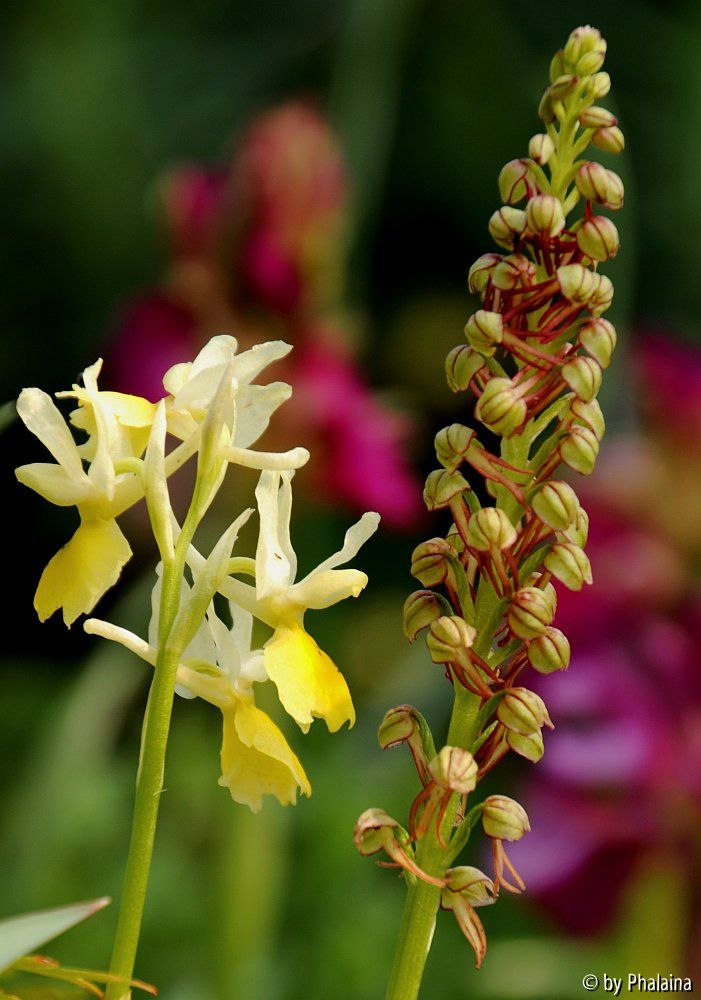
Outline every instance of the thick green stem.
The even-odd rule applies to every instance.
[[[391,973],[386,996],[387,1000],[415,1000],[418,995],[431,944],[441,897],[441,889],[417,879],[408,891]],[[448,737],[448,745],[469,748],[477,735],[475,731],[481,699],[456,683],[455,698]],[[441,878],[452,860],[447,850],[440,844],[435,830],[432,826],[419,843],[416,860],[419,866],[430,875]],[[455,795],[447,808],[442,828],[447,831],[452,828],[460,798]]]

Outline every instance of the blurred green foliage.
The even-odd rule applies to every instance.
[[[5,270],[0,305],[5,344],[1,401],[13,398],[24,384],[60,388],[97,355],[121,302],[155,280],[164,259],[153,207],[153,186],[164,169],[184,160],[216,160],[256,112],[293,94],[312,94],[329,112],[346,148],[355,187],[351,295],[368,318],[366,361],[372,379],[401,396],[423,421],[418,461],[426,466],[432,433],[453,403],[441,377],[444,351],[457,342],[470,307],[463,282],[471,259],[487,247],[486,220],[498,203],[495,177],[504,160],[523,153],[538,124],[535,111],[551,54],[580,21],[597,24],[609,40],[609,68],[629,147],[620,167],[628,188],[613,316],[624,334],[647,322],[697,336],[701,289],[690,244],[701,220],[697,184],[701,163],[701,22],[696,4],[633,2],[551,5],[463,0],[249,0],[187,4],[177,0],[24,0],[6,9],[0,68],[0,172]],[[415,785],[407,757],[378,751],[373,733],[387,706],[414,699],[438,726],[448,713],[449,693],[422,651],[405,648],[399,614],[414,538],[380,535],[362,556],[372,582],[361,603],[332,612],[321,638],[347,672],[359,706],[357,728],[331,738],[317,726],[307,739],[295,741],[315,788],[312,799],[284,812],[271,803],[254,818],[217,787],[220,722],[201,703],[178,703],[138,975],[157,983],[165,1000],[368,1000],[382,995],[403,895],[400,879],[359,858],[350,844],[355,817],[370,804],[403,814]],[[108,893],[118,897],[126,849],[139,728],[147,681],[143,666],[54,622],[38,627],[30,599],[40,568],[66,535],[66,517],[17,489],[10,470],[35,447],[17,426],[5,430],[6,580],[2,723],[0,915]],[[452,920],[441,919],[426,981],[425,998],[580,996],[580,971],[620,945],[629,964],[647,944],[626,932],[601,945],[550,942],[553,930],[523,902],[508,899],[484,915],[495,959],[478,978]],[[59,941],[51,951],[66,961],[105,966],[115,913],[109,910]],[[153,553],[145,552],[101,614],[144,629]],[[298,518],[310,562],[313,545],[331,552],[349,518],[309,509]],[[614,422],[629,421],[623,349],[606,410]],[[644,897],[651,913],[673,899],[663,872]],[[675,962],[673,934],[659,961]]]

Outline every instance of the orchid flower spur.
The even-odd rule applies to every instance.
[[[122,644],[155,668],[144,720],[129,856],[107,988],[106,1000],[127,1000],[133,974],[154,841],[174,694],[205,699],[222,711],[221,785],[228,788],[233,799],[258,811],[266,794],[287,805],[312,792],[303,767],[278,727],[255,703],[254,684],[274,680],[284,706],[306,732],[315,714],[325,717],[330,731],[355,718],[346,680],[303,628],[305,610],[325,608],[364,589],[368,576],[357,570],[338,570],[377,528],[378,515],[366,514],[347,534],[343,549],[296,584],[296,557],[290,543],[291,484],[294,471],[309,460],[309,452],[299,446],[281,454],[251,449],[292,390],[286,383],[253,384],[264,369],[291,349],[279,340],[238,353],[234,337],[215,336],[191,363],[174,365],[164,376],[165,396],[157,403],[96,388],[101,361],[84,371],[84,384],[67,393],[80,404],[70,420],[88,439],[78,446],[54,402],[37,388],[22,391],[18,412],[58,462],[22,466],[17,478],[56,504],[77,506],[82,523],[72,541],[48,564],[35,601],[42,619],[62,605],[67,624],[92,607],[116,578],[132,552],[115,519],[136,501],[144,497],[159,556],[148,641],[123,628],[92,618],[85,622],[85,630]],[[223,533],[206,558],[196,551],[192,540],[231,466],[245,466],[262,472],[255,495],[261,517],[256,559],[233,554],[240,530],[254,510],[245,508]],[[172,509],[168,481],[169,474],[196,454],[196,472],[189,507],[181,525]],[[254,616],[274,630],[264,649],[251,649]],[[219,618],[213,602],[219,591],[230,596],[231,629]],[[255,588],[235,578],[241,573],[256,576]],[[167,453],[168,434],[180,442]]]
[[[498,176],[503,205],[490,217],[489,232],[504,253],[487,252],[471,267],[467,284],[482,301],[465,325],[465,339],[445,359],[449,388],[477,398],[465,424],[455,422],[437,433],[434,444],[439,465],[427,478],[423,497],[429,510],[446,510],[454,520],[445,537],[431,538],[414,549],[411,571],[423,587],[409,596],[404,607],[404,628],[410,642],[423,634],[431,660],[442,668],[453,687],[454,703],[446,744],[438,751],[426,719],[407,704],[387,712],[378,734],[382,749],[408,743],[421,786],[410,809],[407,830],[380,809],[370,809],[359,818],[355,840],[363,854],[383,850],[405,873],[408,891],[387,1000],[416,1000],[440,907],[452,910],[480,966],[485,956],[486,936],[470,897],[474,880],[455,879],[453,866],[479,824],[492,844],[494,876],[489,882],[491,899],[502,889],[519,893],[526,887],[503,845],[521,840],[531,827],[523,806],[502,794],[474,802],[480,780],[511,752],[535,764],[544,754],[543,728],[554,728],[544,700],[526,685],[529,669],[545,675],[568,668],[571,648],[565,634],[553,625],[557,608],[556,584],[576,592],[593,581],[585,546],[589,521],[571,484],[554,476],[561,466],[585,476],[593,470],[605,424],[596,397],[617,340],[614,326],[602,316],[612,304],[613,284],[598,268],[619,252],[616,225],[597,209],[617,210],[623,203],[623,183],[614,172],[581,156],[590,144],[607,153],[620,153],[625,143],[614,114],[595,103],[609,92],[611,80],[602,69],[607,45],[597,30],[587,26],[576,29],[551,62],[551,79],[538,108],[545,130],[531,138],[528,157],[509,161]],[[475,424],[482,424],[501,445],[497,454],[480,442]],[[465,475],[484,479],[484,489],[476,490]],[[571,217],[583,200],[583,215]]]

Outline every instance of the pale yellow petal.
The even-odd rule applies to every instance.
[[[314,717],[324,718],[330,732],[336,732],[347,720],[352,727],[355,721],[355,714],[349,690],[344,678],[334,663],[302,628],[278,628],[264,650],[265,667],[269,677],[276,684],[282,705],[306,733]]]
[[[32,463],[15,469],[15,474],[18,481],[33,490],[53,504],[60,506],[72,506],[83,502],[88,499],[92,491],[87,476],[82,475],[77,479],[69,475],[64,466],[51,463]]]
[[[279,729],[266,714],[256,707],[251,700],[233,702],[223,710],[224,732],[221,755],[222,773],[219,784],[229,789],[233,799],[257,812],[261,809],[263,795],[273,794],[282,805],[295,804],[298,789],[308,797],[312,792],[304,770]]]
[[[70,626],[80,614],[89,612],[108,589],[117,581],[122,568],[131,556],[131,548],[116,521],[95,519],[83,522],[70,540],[51,560],[43,572],[34,599],[34,606],[40,619],[44,621],[62,607],[65,624]]]

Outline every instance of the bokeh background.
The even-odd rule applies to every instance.
[[[371,804],[403,817],[417,786],[407,755],[380,753],[373,734],[387,707],[413,701],[440,732],[448,717],[451,693],[420,648],[407,648],[400,625],[412,547],[432,529],[417,511],[418,482],[431,467],[431,437],[460,410],[443,382],[443,359],[473,308],[464,283],[469,264],[489,246],[485,222],[499,203],[495,177],[504,161],[525,152],[551,55],[581,21],[598,25],[608,40],[613,99],[629,144],[617,163],[628,197],[618,219],[624,251],[611,268],[620,346],[602,398],[611,434],[596,474],[584,489],[592,519],[591,553],[597,583],[580,602],[563,600],[560,620],[574,642],[573,668],[542,686],[556,725],[537,770],[521,760],[500,769],[492,788],[522,797],[534,829],[516,856],[531,892],[483,912],[491,949],[480,975],[449,913],[441,916],[424,989],[426,1000],[580,997],[584,972],[693,974],[701,968],[701,592],[701,290],[695,235],[701,230],[701,15],[694,3],[631,2],[545,5],[464,0],[207,0],[194,6],[177,0],[22,0],[3,12],[0,130],[3,358],[0,400],[12,400],[24,385],[63,389],[100,353],[118,386],[142,388],[147,368],[192,356],[204,335],[234,331],[246,342],[282,334],[297,343],[299,399],[283,424],[296,443],[313,443],[318,469],[299,489],[294,529],[303,567],[329,554],[362,505],[385,511],[385,526],[358,559],[372,581],[362,599],[325,614],[316,631],[348,676],[358,709],[357,727],[330,738],[320,725],[296,744],[315,789],[311,799],[283,812],[273,801],[253,817],[217,787],[220,720],[200,702],[177,703],[138,975],[157,983],[165,1000],[318,1000],[382,996],[403,899],[401,881],[358,856],[350,843],[354,821]],[[2,711],[0,725],[0,916],[119,891],[126,851],[140,720],[148,679],[141,663],[53,620],[39,627],[30,604],[40,569],[72,531],[72,518],[16,486],[11,467],[39,456],[39,447],[5,409]],[[155,555],[137,514],[130,526],[138,556],[99,610],[102,616],[145,629]],[[106,966],[116,910],[114,906],[48,949],[73,964]]]

